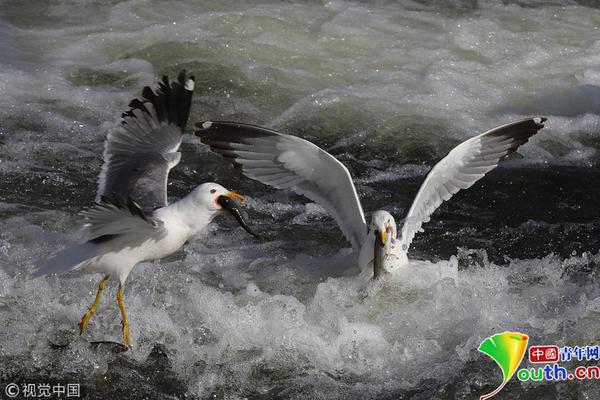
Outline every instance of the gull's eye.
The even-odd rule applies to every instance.
[[[216,193],[216,189],[211,189],[210,192],[212,194]]]

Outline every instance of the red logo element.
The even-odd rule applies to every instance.
[[[554,345],[548,345],[544,346],[531,346],[529,349],[529,361],[532,363],[544,363],[557,362],[559,359],[559,348]]]

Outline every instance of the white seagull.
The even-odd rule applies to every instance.
[[[182,71],[176,81],[171,82],[164,75],[155,94],[148,86],[142,90],[142,100],[134,99],[129,105],[130,109],[122,115],[121,124],[108,134],[103,156],[104,162],[100,175],[96,204],[82,213],[85,221],[82,231],[84,239],[82,243],[62,251],[41,264],[34,276],[68,271],[76,269],[105,274],[100,284],[94,301],[79,323],[80,335],[95,312],[103,290],[110,276],[119,279],[117,298],[122,317],[123,342],[126,348],[132,347],[123,299],[123,286],[128,275],[138,262],[163,258],[179,249],[190,237],[203,230],[215,216],[226,210],[232,213],[245,230],[250,232],[233,198],[243,200],[241,195],[234,193],[215,183],[205,183],[198,186],[186,197],[172,204],[167,204],[167,185],[169,170],[179,163],[182,154],[178,152],[189,115],[195,79]]]
[[[375,278],[394,272],[408,263],[407,252],[416,233],[422,230],[422,224],[429,221],[430,216],[440,205],[460,190],[468,188],[497,166],[498,162],[516,149],[544,127],[543,123],[547,119],[538,117],[521,120],[500,126],[462,142],[432,168],[419,190],[405,219],[398,238],[394,217],[386,211],[380,210],[373,213],[371,223],[367,225],[359,197],[347,168],[333,156],[309,141],[262,127],[233,122],[209,121],[197,123],[196,135],[216,153],[239,168],[245,176],[279,189],[289,188],[319,204],[333,216],[358,257],[359,265],[362,270],[373,268]]]

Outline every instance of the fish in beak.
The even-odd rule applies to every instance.
[[[231,192],[227,194],[219,196],[216,200],[217,205],[221,208],[231,213],[235,218],[241,227],[254,237],[259,239],[259,236],[251,230],[247,224],[243,215],[239,208],[239,203],[234,199],[239,199],[240,201],[244,201],[244,197],[236,193]]]
[[[374,272],[373,278],[378,279],[385,275],[386,271],[384,267],[384,262],[386,255],[386,231],[381,231],[377,230],[375,231],[374,252],[374,258],[373,262]]]
[[[391,248],[392,236],[393,231],[390,225],[384,230],[375,230],[374,253],[373,265],[374,269],[374,274],[373,278],[378,279],[382,277],[388,273],[384,265],[385,260],[390,252]]]

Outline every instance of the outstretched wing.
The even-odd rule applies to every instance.
[[[312,143],[297,137],[283,134],[261,127],[231,122],[203,122],[195,124],[199,130],[195,132],[205,144],[209,145],[212,151],[222,155],[224,159],[241,168],[243,174],[250,178],[279,189],[289,188],[320,204],[334,217],[345,236],[351,243],[354,250],[358,251],[367,233],[367,226],[359,198],[347,168],[333,156]]]
[[[444,201],[448,200],[461,189],[467,189],[491,170],[495,168],[500,160],[507,155],[513,152],[541,129],[546,118],[531,118],[514,122],[498,127],[465,141],[457,146],[443,159],[434,166],[423,183],[406,217],[402,228],[399,249],[406,252],[410,245],[416,233],[421,230],[422,224],[429,221],[429,217],[440,205]]]
[[[135,98],[129,105],[130,109],[122,115],[122,122],[116,129],[108,134],[104,152],[104,162],[99,179],[99,186],[96,201],[100,202],[103,196],[115,196],[121,198],[132,198],[147,212],[167,205],[167,182],[170,169],[179,163],[181,154],[177,151],[181,143],[182,137],[189,115],[194,85],[194,76],[187,76],[183,70],[175,81],[169,82],[168,76],[164,75],[155,94],[150,87],[144,87],[141,100]]]

